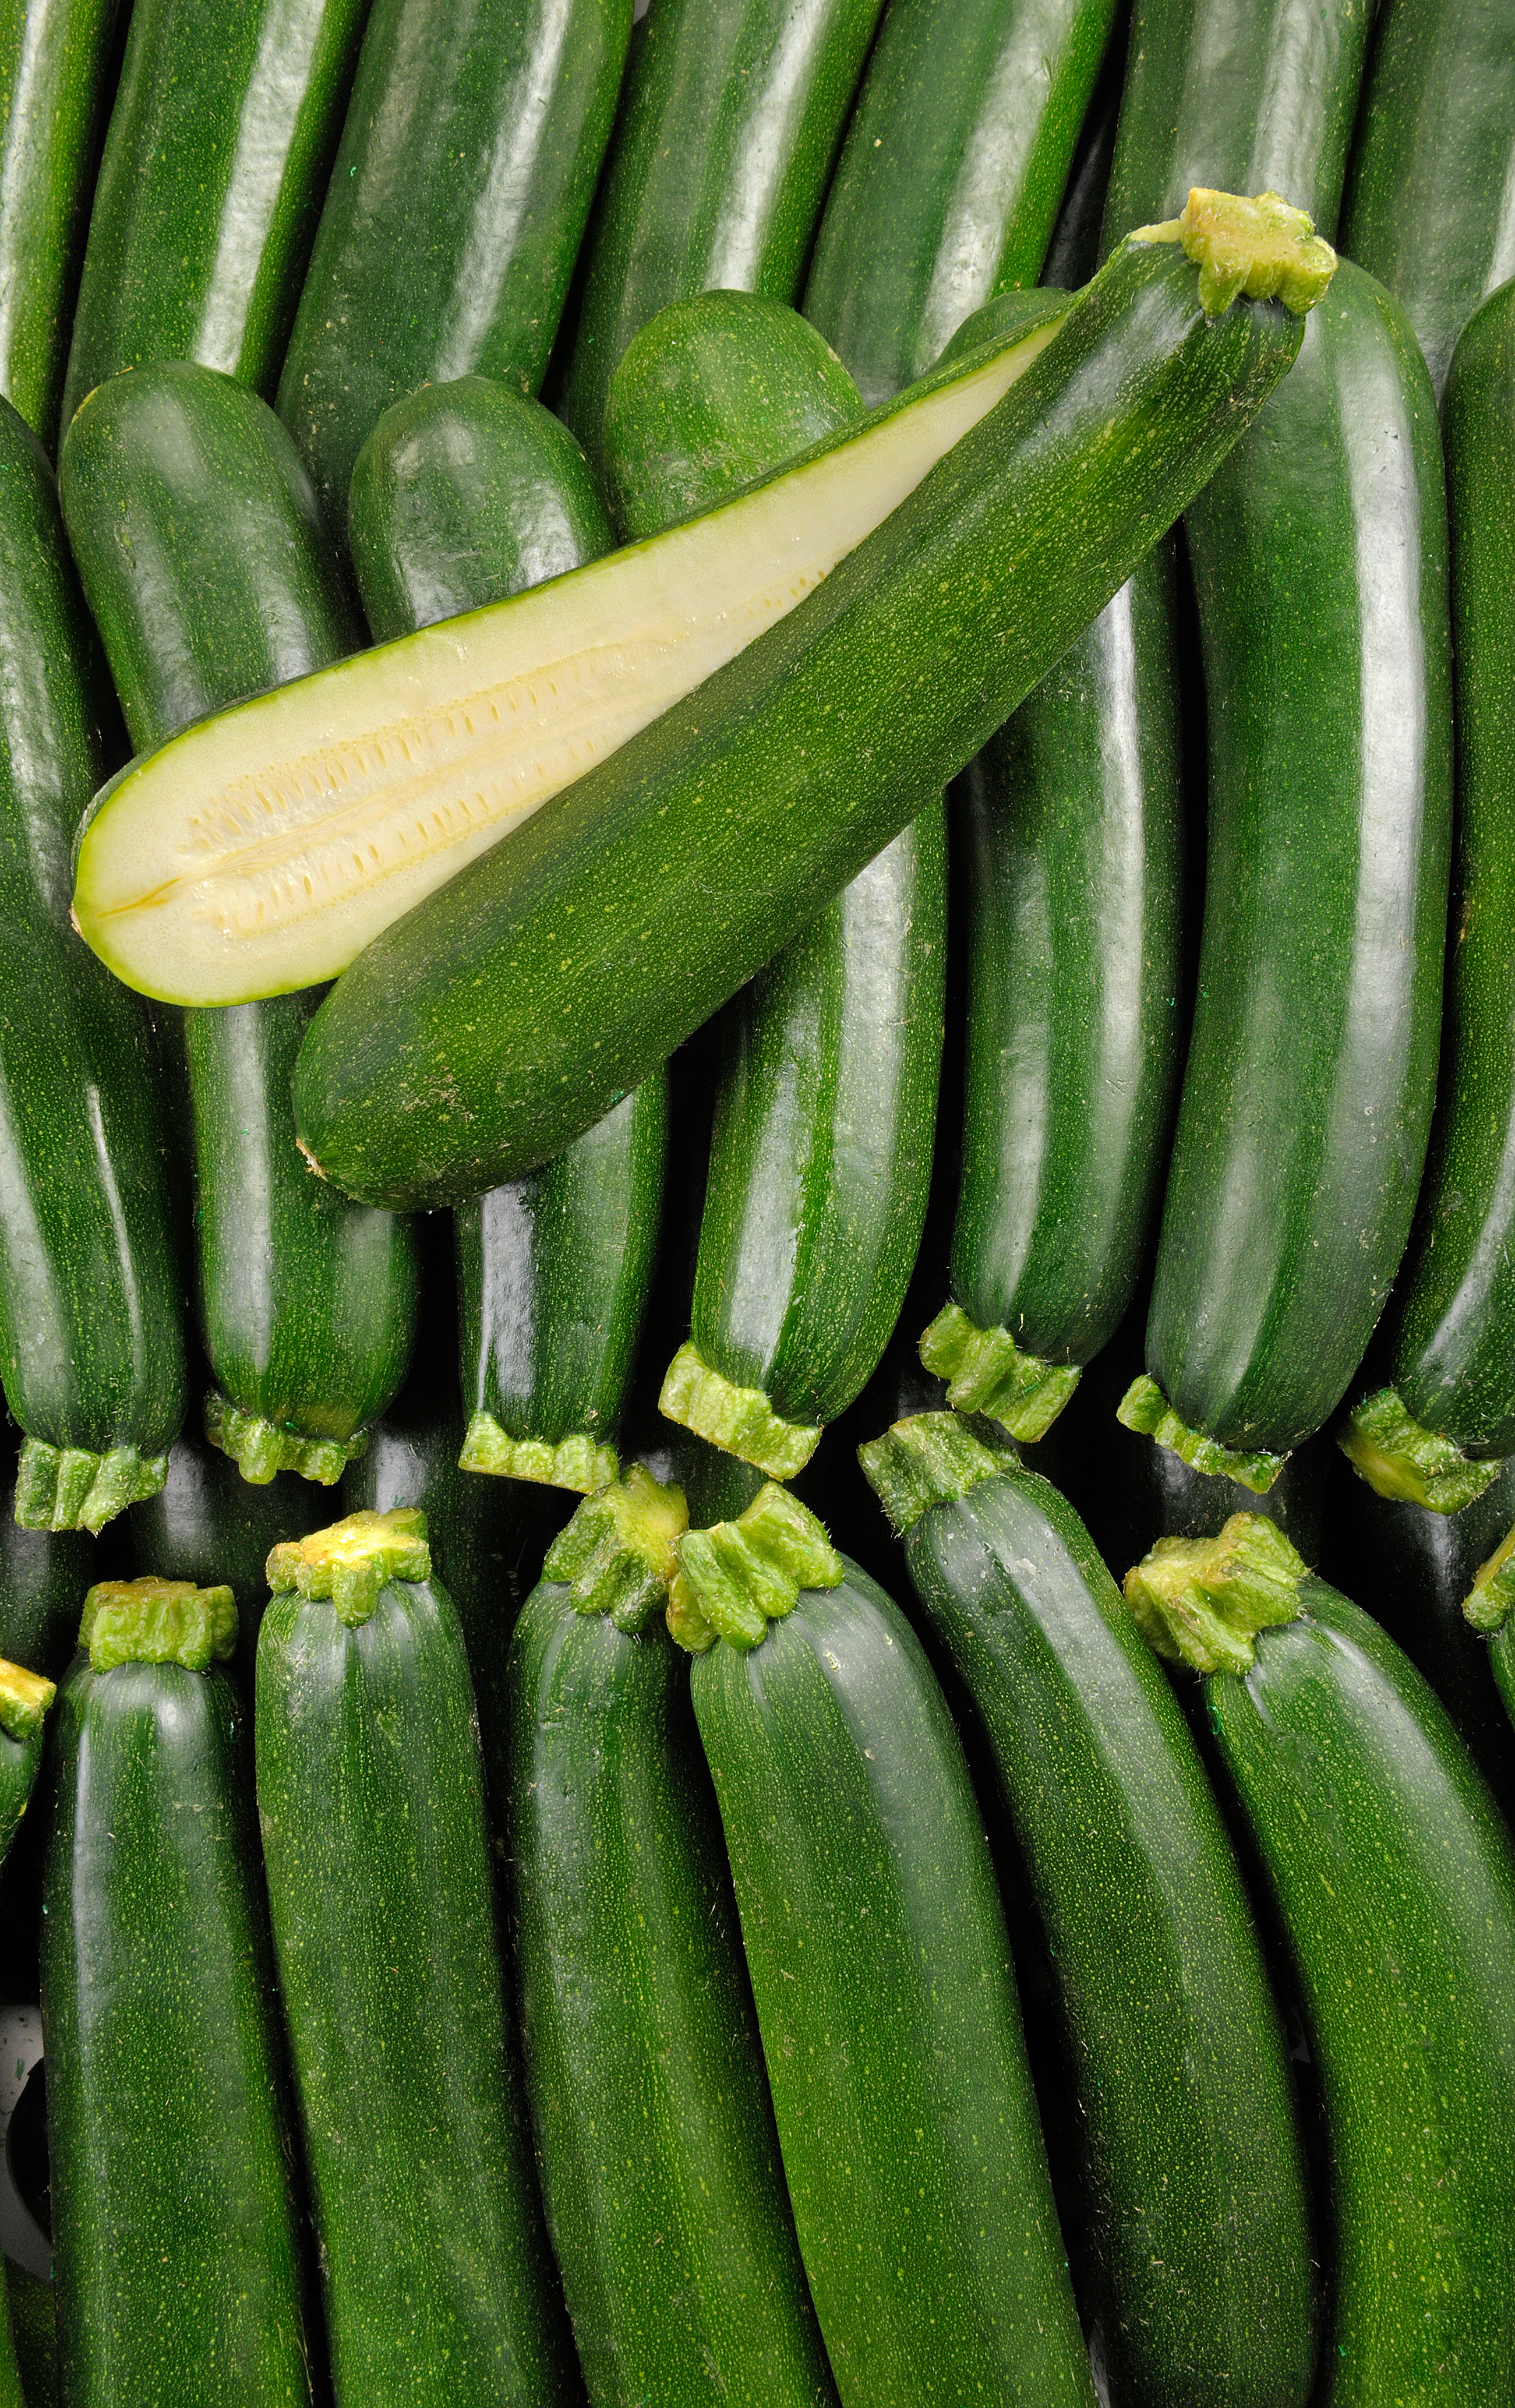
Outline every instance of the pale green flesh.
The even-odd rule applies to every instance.
[[[993,408],[1056,333],[1056,320],[843,443],[706,515],[511,599],[379,647],[196,724],[126,770],[99,805],[79,846],[74,911],[80,933],[121,979],[148,996],[184,1005],[228,1005],[332,980],[382,930],[716,671],[797,604],[908,495],[938,458]]]

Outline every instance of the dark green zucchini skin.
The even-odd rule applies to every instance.
[[[0,1729],[0,1865],[4,1861],[32,1797],[44,1753],[45,1731],[41,1729],[21,1740]],[[4,2399],[3,2371],[5,2355],[5,2332],[0,2328],[0,2401]]]
[[[53,1708],[57,1795],[45,1870],[42,1981],[62,2393],[72,2408],[292,2408],[311,2399],[310,2332],[303,2302],[303,2244],[253,1802],[248,1717],[230,1677],[168,1664],[124,1664],[97,1676],[80,1656]]]
[[[1508,286],[1478,310],[1457,346],[1444,396],[1456,692],[1457,846],[1440,1102],[1414,1241],[1394,1305],[1393,1381],[1412,1417],[1477,1457],[1515,1453],[1515,1194],[1508,1167],[1515,1136],[1515,538],[1506,504],[1515,468],[1515,287]]]
[[[1310,2212],[1283,2036],[1236,1863],[1190,1732],[1170,1688],[1078,1517],[1050,1484],[1023,1469],[979,1480],[960,1500],[931,1506],[906,1534],[906,1558],[929,1627],[950,1660],[986,1735],[1051,1960],[1066,2072],[1074,2089],[1087,2203],[1093,2286],[1115,2397],[1161,2408],[1225,2401],[1279,2408],[1308,2399],[1317,2354]]]
[[[1336,2242],[1331,2321],[1322,2352],[1322,2408],[1377,2408],[1384,2401],[1454,2398],[1467,2408],[1507,2401],[1515,2335],[1515,1879],[1508,1836],[1447,1716],[1416,1670],[1367,1616],[1319,1580],[1302,1588],[1306,1619],[1260,1633],[1251,1672],[1209,1676],[1204,1691],[1211,1728],[1277,1904],[1295,1968],[1327,2117]]]
[[[1037,282],[1080,128],[1118,9],[1109,0],[962,0],[947,10],[929,0],[895,0],[883,20],[827,197],[807,280],[803,308],[848,366],[867,405],[885,399],[929,369],[959,325],[998,289]]]
[[[0,17],[0,390],[49,450],[56,452],[63,387],[101,138],[112,94],[121,0],[7,0]]]
[[[1025,2058],[1004,1916],[959,1741],[919,1642],[891,1599],[854,1566],[836,1589],[802,1591],[797,1607],[748,1653],[720,1642],[692,1665],[693,1706],[721,1811],[801,2251],[840,2395],[850,2408],[899,2408],[924,2399],[985,2399],[1050,2408],[1093,2396],[1064,2260]]]
[[[322,1008],[303,1047],[296,1080],[296,1121],[314,1157],[343,1190],[397,1205],[451,1200],[549,1157],[639,1081],[848,882],[979,747],[1118,588],[1168,511],[1185,505],[1283,373],[1298,344],[1300,325],[1275,304],[1242,305],[1207,324],[1193,267],[1169,246],[1129,245],[1075,304],[1063,328],[999,404],[807,599],[722,670],[368,947]],[[486,1027],[458,1001],[481,978],[496,1000]],[[585,934],[565,951],[564,910]]]
[[[350,478],[360,449],[386,408],[418,387],[478,372],[535,394],[547,366],[610,129],[630,34],[630,0],[376,0],[279,389],[279,408],[296,439],[335,530],[344,525]]]
[[[75,1653],[82,1600],[95,1579],[95,1540],[88,1528],[57,1532],[25,1528],[14,1520],[15,1463],[9,1459],[0,1489],[0,1656],[57,1682]]]
[[[1515,273],[1515,240],[1506,199],[1515,151],[1515,25],[1498,0],[1383,0],[1375,18],[1372,58],[1353,149],[1342,222],[1343,248],[1395,294],[1412,322],[1439,396],[1459,336],[1479,303]]]
[[[95,394],[72,423],[64,454],[64,510],[135,744],[145,751],[193,718],[341,657],[358,642],[352,613],[334,566],[310,488],[287,433],[268,407],[228,377],[193,365],[171,362],[132,371]],[[290,1096],[293,1063],[318,997],[309,993],[184,1015],[184,1035],[193,1120],[199,1300],[206,1353],[223,1397],[281,1440],[347,1448],[399,1387],[412,1340],[417,1279],[413,1230],[394,1216],[358,1210],[308,1174],[294,1144]],[[249,1476],[270,1474],[246,1455]]]
[[[75,826],[108,767],[107,687],[70,564],[51,474],[36,438],[7,403],[0,411],[0,922],[6,967],[0,1063],[0,1369],[10,1412],[27,1436],[56,1448],[134,1448],[150,1459],[164,1453],[183,1416],[184,1364],[179,1267],[170,1218],[151,1033],[142,1007],[99,968],[67,929]]]
[[[348,1627],[327,1598],[272,1598],[259,1631],[256,1690],[257,1793],[276,1948],[319,2236],[335,2392],[340,2401],[396,2399],[473,2408],[545,2408],[576,2397],[574,2361],[545,2236],[508,2036],[473,1697],[458,1619],[439,1582],[385,1582],[370,1619]]]
[[[801,0],[779,9],[768,0],[659,0],[632,56],[586,249],[585,280],[562,405],[567,423],[596,464],[610,379],[633,337],[663,308],[714,289],[754,291],[787,304],[796,301],[821,207],[880,7],[880,0]]]
[[[656,1618],[641,1635],[623,1632],[605,1613],[577,1612],[567,1586],[543,1581],[526,1602],[510,1643],[507,1829],[524,2057],[549,2221],[591,2399],[596,2408],[719,2397],[743,2408],[797,2408],[836,2399],[800,2264],[714,1797],[691,1712],[687,1665]]]
[[[1187,518],[1209,704],[1210,810],[1207,896],[1194,1021],[1166,1195],[1148,1333],[1147,1367],[1182,1422],[1232,1447],[1285,1453],[1324,1424],[1354,1372],[1399,1265],[1423,1163],[1436,1081],[1451,822],[1451,744],[1444,496],[1434,395],[1407,322],[1394,301],[1359,269],[1343,265],[1287,383]]]
[[[968,1011],[961,1182],[950,1268],[951,1296],[979,1328],[1005,1327],[1022,1352],[1057,1363],[1087,1364],[1124,1317],[1141,1268],[1156,1209],[1180,1065],[1183,812],[1172,560],[1165,549],[1123,590],[968,769],[958,794],[958,822],[966,870]]]
[[[262,394],[271,395],[282,360],[362,36],[365,0],[142,0],[132,7],[126,50],[94,194],[64,394],[63,430],[93,388],[123,369],[164,359],[188,360],[225,372]]]

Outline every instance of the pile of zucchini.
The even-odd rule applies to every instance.
[[[697,2408],[1494,2406],[1515,2366],[1515,16],[1482,0],[21,0],[0,18],[0,2014],[42,2017],[0,2080],[0,2408]]]

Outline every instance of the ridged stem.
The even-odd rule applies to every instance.
[[[1206,188],[1193,188],[1179,218],[1135,231],[1132,240],[1178,242],[1199,269],[1199,299],[1208,318],[1219,317],[1241,294],[1256,301],[1277,298],[1294,315],[1304,315],[1322,297],[1337,262],[1332,246],[1315,235],[1312,218],[1274,193],[1249,199]]]
[[[1463,1613],[1473,1628],[1491,1633],[1503,1628],[1515,1603],[1515,1528],[1510,1530],[1492,1555],[1478,1569],[1473,1586],[1463,1604]]]
[[[1234,1451],[1183,1423],[1169,1406],[1157,1383],[1144,1373],[1132,1382],[1117,1408],[1117,1420],[1133,1431],[1149,1436],[1201,1473],[1227,1478],[1261,1495],[1273,1486],[1288,1457],[1260,1450],[1247,1453]]]
[[[229,1659],[236,1651],[238,1623],[236,1602],[230,1586],[197,1587],[193,1583],[148,1575],[130,1581],[98,1583],[87,1592],[80,1623],[79,1646],[88,1653],[92,1670],[100,1674],[125,1664],[176,1664],[193,1671],[206,1671],[213,1661]]]
[[[1013,1452],[995,1452],[982,1443],[954,1413],[913,1415],[895,1423],[878,1439],[858,1447],[858,1461],[896,1532],[903,1535],[934,1505],[954,1502],[965,1497],[973,1486],[1016,1462]]]
[[[56,1685],[52,1682],[6,1659],[0,1657],[0,1730],[18,1743],[36,1737],[56,1695]]]
[[[655,1611],[666,1608],[669,1585],[678,1570],[678,1541],[688,1526],[688,1509],[680,1488],[659,1484],[641,1465],[634,1465],[625,1476],[587,1498],[548,1551],[543,1567],[544,1580],[568,1584],[573,1608],[580,1613],[604,1613],[622,1631],[639,1633]]]
[[[1021,1350],[1004,1327],[979,1328],[955,1302],[949,1301],[920,1338],[918,1351],[924,1369],[948,1382],[948,1401],[956,1410],[982,1413],[1000,1423],[1017,1440],[1029,1444],[1042,1438],[1070,1399],[1080,1377],[1079,1366],[1056,1365]]]
[[[770,1621],[793,1612],[802,1589],[834,1587],[844,1578],[843,1566],[819,1521],[792,1493],[770,1482],[736,1520],[685,1533],[679,1542],[679,1569],[670,1590],[667,1622],[671,1634],[689,1653],[702,1653],[720,1638],[745,1651],[761,1643]]]
[[[616,1449],[584,1433],[574,1433],[559,1441],[511,1438],[490,1413],[479,1409],[471,1416],[458,1460],[462,1470],[561,1487],[588,1497],[617,1479],[620,1468]]]
[[[819,1426],[793,1424],[779,1417],[763,1390],[736,1385],[706,1362],[692,1341],[685,1341],[670,1363],[659,1398],[659,1410],[665,1416],[690,1428],[709,1442],[752,1464],[777,1481],[794,1477],[809,1460],[822,1434]]]
[[[235,1462],[243,1479],[251,1484],[267,1485],[280,1469],[290,1471],[319,1484],[333,1486],[340,1480],[349,1463],[365,1453],[369,1440],[366,1430],[360,1430],[345,1440],[314,1438],[244,1412],[214,1389],[206,1395],[203,1422],[207,1440]]]
[[[1500,1475],[1499,1461],[1475,1462],[1465,1456],[1452,1441],[1424,1427],[1411,1417],[1395,1389],[1385,1386],[1356,1405],[1338,1436],[1338,1444],[1360,1475],[1381,1497],[1416,1504],[1443,1514],[1456,1512],[1474,1500]]]
[[[58,1448],[28,1437],[21,1446],[15,1493],[14,1519],[23,1528],[55,1531],[87,1528],[95,1533],[128,1506],[159,1494],[166,1480],[168,1456],[144,1457],[135,1446],[124,1445],[98,1453],[79,1448]]]
[[[432,1575],[424,1512],[414,1507],[393,1509],[386,1512],[359,1512],[302,1540],[281,1542],[269,1553],[266,1569],[269,1588],[276,1595],[295,1591],[307,1599],[330,1598],[340,1621],[358,1627],[374,1614],[381,1588],[391,1581],[424,1582]]]
[[[1202,1672],[1247,1672],[1253,1661],[1256,1632],[1298,1618],[1303,1610],[1299,1591],[1308,1569],[1279,1526],[1266,1517],[1243,1512],[1231,1515],[1217,1537],[1198,1540],[1162,1539],[1124,1578],[1124,1594],[1145,1636],[1158,1654]]]

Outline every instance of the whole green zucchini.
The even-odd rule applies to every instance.
[[[596,465],[611,377],[634,336],[665,307],[716,288],[757,292],[786,304],[796,301],[822,204],[882,0],[655,0],[634,50],[585,251],[584,283],[563,399],[563,414]]]
[[[45,1734],[45,1717],[57,1693],[54,1682],[0,1656],[0,1864],[4,1859],[28,1805],[41,1763]],[[0,2344],[0,2365],[5,2358]]]
[[[896,0],[884,16],[829,192],[806,283],[803,309],[846,364],[869,405],[890,395],[931,367],[960,325],[997,290],[1037,282],[1079,131],[1117,12],[1114,0]]]
[[[575,2398],[576,2373],[541,2217],[508,2042],[479,1740],[463,1637],[446,1591],[433,1577],[422,1516],[414,1511],[359,1515],[273,1552],[257,1655],[255,1733],[258,1802],[279,1971],[310,2177],[337,2401],[396,2400],[474,2408],[542,2408]]]
[[[1322,1426],[1345,1391],[1386,1299],[1409,1229],[1435,1095],[1451,822],[1451,698],[1442,469],[1434,396],[1406,319],[1382,287],[1351,265],[1333,283],[1330,311],[1315,317],[1289,382],[1188,516],[1209,702],[1210,819],[1199,990],[1167,1189],[1148,1329],[1147,1371],[1122,1403],[1122,1417],[1198,1465],[1265,1489],[1286,1453]]]
[[[257,393],[271,394],[281,363],[354,66],[368,0],[136,0],[93,201],[64,393],[63,433],[93,388],[124,368],[166,359],[191,360],[234,376]]]
[[[1314,2380],[1316,2304],[1308,2199],[1282,2031],[1236,1862],[1187,1726],[1168,1685],[1075,1513],[1050,1484],[987,1451],[954,1415],[907,1418],[860,1452],[865,1468],[897,1529],[928,1626],[951,1663],[987,1740],[1047,1946],[1083,2167],[1093,2290],[1115,2397],[1154,2408],[1202,2408],[1221,2399],[1259,2408],[1303,2408]]]
[[[1286,370],[1302,322],[1273,302],[1207,313],[1200,277],[1176,239],[1132,241],[1086,287],[1040,356],[819,589],[695,693],[373,944],[327,1001],[305,1042],[295,1082],[302,1140],[323,1172],[347,1190],[391,1204],[439,1201],[520,1171],[566,1143],[778,950],[912,814],[921,795],[946,782],[1103,605],[1171,513],[1186,504]],[[1249,273],[1295,298],[1320,289],[1323,246],[1301,251],[1291,230],[1281,252],[1267,211],[1203,204],[1185,222],[1198,251],[1208,206],[1246,230],[1233,276],[1203,292],[1215,308]],[[469,999],[481,982],[492,996],[486,1021]]]
[[[107,703],[94,640],[76,586],[51,473],[36,438],[7,402],[0,415],[0,922],[6,965],[4,1017],[0,1017],[0,1373],[10,1412],[24,1433],[13,1510],[29,1529],[97,1529],[128,1503],[161,1485],[185,1400],[179,1267],[166,1192],[162,1119],[151,1033],[144,1011],[79,945],[67,928],[71,844],[79,819],[107,766]]]
[[[350,610],[331,559],[310,489],[287,434],[267,406],[229,378],[188,363],[139,368],[102,387],[78,413],[65,442],[63,479],[71,538],[136,744],[146,749],[202,714],[341,656],[357,642]],[[294,1144],[290,1096],[294,1059],[318,998],[298,993],[228,1010],[193,1010],[183,1023],[194,1140],[198,1286],[205,1349],[216,1383],[206,1402],[206,1433],[255,1482],[290,1469],[329,1486],[403,1379],[414,1327],[416,1268],[412,1230],[394,1216],[354,1209],[308,1175]]]
[[[609,132],[631,28],[628,0],[373,0],[354,87],[279,388],[279,409],[298,443],[334,531],[345,525],[350,478],[360,449],[389,405],[428,382],[449,382],[476,371],[534,394],[547,366]]]
[[[1515,1871],[1508,1834],[1436,1698],[1372,1619],[1315,1578],[1270,1522],[1240,1513],[1214,1541],[1163,1541],[1126,1580],[1126,1596],[1160,1651],[1206,1671],[1205,1712],[1293,1956],[1326,2120],[1334,2236],[1319,2408],[1383,2408],[1383,2402],[1454,2400],[1464,2408],[1506,2401],[1515,2337]]]
[[[58,444],[60,408],[101,137],[112,93],[121,0],[7,0],[0,12],[0,390],[53,455]]]
[[[1394,1307],[1389,1391],[1378,1390],[1354,1412],[1342,1441],[1354,1463],[1379,1491],[1453,1512],[1496,1477],[1496,1462],[1515,1451],[1515,1187],[1508,1170],[1515,1136],[1515,954],[1510,937],[1515,888],[1515,546],[1505,501],[1515,468],[1515,285],[1507,286],[1477,311],[1458,344],[1444,394],[1457,736],[1457,854],[1440,1102],[1414,1239]]]
[[[549,2224],[594,2408],[719,2397],[743,2408],[802,2408],[836,2401],[794,2236],[714,1798],[689,1706],[687,1663],[662,1626],[677,1538],[687,1523],[682,1496],[637,1468],[583,1505],[553,1546],[510,1641],[507,1831],[525,2063]]]
[[[55,1732],[57,1799],[46,1859],[41,1961],[61,2391],[73,2408],[305,2408],[313,2389],[293,2148],[284,2111],[282,2049],[261,1877],[246,1711],[221,1663],[236,1645],[236,1615],[229,1590],[150,1579],[97,1584],[85,1600],[80,1656],[61,1689]]]
[[[1375,15],[1372,60],[1356,134],[1342,222],[1344,249],[1395,294],[1416,332],[1439,397],[1457,339],[1479,302],[1515,274],[1515,219],[1508,203],[1515,153],[1515,22],[1499,0],[1384,0]]]
[[[795,2227],[822,2330],[845,2408],[900,2408],[925,2399],[990,2399],[1047,2408],[1093,2400],[1029,2078],[1002,1907],[959,1739],[919,1641],[885,1593],[831,1549],[820,1526],[789,1493],[769,1484],[736,1521],[683,1536],[667,1617],[676,1638],[695,1652],[691,1692],[724,1828]]]

